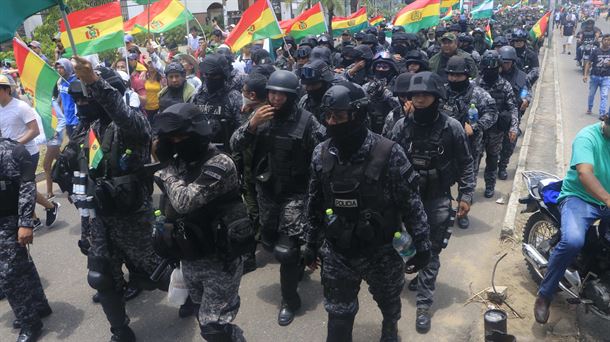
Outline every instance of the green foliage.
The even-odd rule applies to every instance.
[[[14,54],[12,50],[7,50],[9,51],[1,51],[0,54],[0,62],[4,62],[4,60],[10,60],[14,62],[15,58],[14,59]]]

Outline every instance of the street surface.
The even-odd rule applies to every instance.
[[[489,200],[483,197],[483,161],[470,217],[472,226],[467,231],[455,227],[449,246],[441,255],[442,268],[437,283],[436,301],[433,307],[432,331],[425,335],[416,334],[414,326],[415,306],[415,294],[405,287],[402,296],[403,309],[398,331],[403,341],[483,341],[483,304],[475,301],[465,306],[472,295],[490,286],[492,268],[501,250],[509,250],[510,256],[499,265],[496,285],[509,285],[509,301],[526,319],[509,318],[509,332],[516,334],[519,341],[530,341],[556,338],[546,334],[546,329],[534,323],[531,312],[536,287],[525,272],[518,244],[501,245],[498,241],[506,206],[495,201],[502,196],[505,203],[512,187],[512,179],[520,150],[518,146],[509,166],[509,179],[505,181],[498,180],[495,197]],[[31,253],[37,267],[54,313],[43,321],[45,325],[41,341],[107,341],[110,337],[108,324],[100,306],[90,301],[94,292],[86,283],[86,260],[75,245],[80,235],[80,220],[77,212],[62,193],[56,200],[62,204],[58,221],[51,229],[43,228],[37,231]],[[243,277],[240,290],[241,308],[235,322],[243,329],[248,341],[325,341],[327,316],[324,307],[319,271],[307,273],[299,289],[304,306],[295,320],[288,328],[277,325],[277,312],[280,304],[279,265],[270,254],[260,250],[257,254],[259,269]],[[554,55],[550,50],[546,81],[541,78],[545,92],[540,100],[540,111],[555,113],[549,108],[555,104],[553,66],[558,70],[561,106],[563,115],[564,157],[569,162],[569,143],[580,128],[597,120],[597,104],[591,117],[585,115],[587,90],[573,60],[574,55]],[[132,328],[140,341],[201,341],[195,318],[179,319],[176,308],[167,304],[166,293],[157,291],[144,293],[126,305]],[[355,342],[377,341],[380,335],[381,314],[363,282],[360,293],[360,310],[356,318],[353,337]],[[555,115],[550,113],[546,121],[553,141],[541,142],[533,136],[530,151],[537,155],[548,154],[538,163],[555,168]],[[16,338],[17,331],[12,329],[13,315],[6,300],[0,302],[0,341],[10,341]],[[571,309],[559,304],[553,307],[551,322],[556,322],[558,317],[572,316]],[[598,24],[605,33],[610,27],[606,22]],[[37,207],[38,216],[45,217],[42,208]]]

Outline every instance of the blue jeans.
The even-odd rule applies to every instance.
[[[608,91],[610,88],[610,76],[599,76],[591,75],[589,85],[588,106],[588,110],[591,111],[593,107],[594,100],[598,87],[600,90],[600,108],[599,115],[601,116],[606,114],[607,107]]]
[[[589,203],[575,196],[568,196],[560,203],[561,213],[561,239],[551,254],[547,271],[537,294],[550,300],[557,290],[559,283],[563,277],[566,269],[573,261],[584,245],[587,231],[590,225],[598,219],[606,220],[610,218],[610,209],[607,207]]]

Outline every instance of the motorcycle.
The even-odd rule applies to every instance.
[[[526,206],[522,213],[533,213],[529,218],[523,230],[523,240],[522,251],[530,274],[534,281],[539,282],[544,278],[551,252],[561,239],[561,213],[557,202],[562,180],[557,176],[541,171],[525,171],[521,173],[528,190],[528,195],[518,201]],[[573,263],[567,269],[559,285],[559,289],[568,295],[568,304],[583,304],[605,321],[610,319],[610,227],[598,221],[590,226],[586,235],[585,244]]]

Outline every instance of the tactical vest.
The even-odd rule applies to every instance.
[[[440,104],[439,108],[439,112],[449,117],[452,117],[457,120],[463,125],[468,121],[468,116],[467,114],[470,107],[474,86],[470,85],[465,94],[456,96],[447,97],[447,99]]]
[[[310,98],[308,94],[305,94],[301,99],[299,102],[298,107],[306,110],[312,113],[320,123],[324,123],[325,122],[325,118],[324,113],[321,106],[321,103],[316,103]]]
[[[513,90],[516,100],[518,108],[520,107],[522,102],[520,95],[521,90],[527,86],[527,76],[524,72],[520,72],[516,67],[513,67],[512,74],[500,75],[503,77],[509,82]]]
[[[210,126],[212,131],[211,138],[211,142],[224,151],[229,151],[230,147],[230,138],[238,124],[232,114],[230,107],[229,97],[227,96],[229,89],[225,87],[223,90],[219,90],[215,95],[207,97],[204,104],[198,102],[196,104],[203,113],[205,118]]]
[[[326,239],[340,252],[347,255],[365,254],[374,250],[379,246],[391,243],[393,233],[401,228],[401,216],[394,204],[388,201],[384,193],[384,185],[387,180],[383,175],[386,169],[394,142],[382,137],[372,147],[367,157],[362,163],[341,165],[329,149],[329,140],[323,143],[321,159],[322,163],[322,183],[326,208],[332,208],[337,219],[328,225],[326,232]]]
[[[304,140],[306,131],[312,119],[312,114],[304,109],[296,109],[295,120],[273,120],[269,129],[259,135],[254,154],[255,178],[267,192],[275,196],[306,192],[308,184],[308,172],[311,159],[311,153],[307,153],[304,148]]]
[[[146,175],[144,171],[145,160],[139,160],[139,150],[148,146],[139,146],[128,137],[123,135],[120,129],[112,122],[103,132],[101,139],[101,148],[103,155],[102,159],[97,168],[89,170],[90,183],[87,187],[88,194],[93,195],[96,201],[96,209],[103,215],[123,215],[132,214],[140,210],[145,202],[146,194],[152,194],[152,175]],[[120,159],[127,149],[134,151],[129,158],[127,170],[123,170],[120,166]],[[85,153],[87,156],[91,146],[87,146]],[[99,125],[95,132],[100,133]]]
[[[3,172],[0,173],[0,217],[18,215],[19,190],[21,183],[20,179],[16,177],[11,177],[4,168],[10,165],[8,161],[0,159],[3,163],[0,168]],[[14,158],[14,151],[16,143],[11,149],[10,157]],[[0,137],[0,143],[7,141],[12,141],[9,139]]]
[[[487,85],[487,87],[482,89],[488,92],[491,97],[495,100],[496,106],[498,113],[498,118],[496,122],[490,129],[498,130],[504,132],[508,131],[511,125],[512,115],[508,107],[508,104],[506,100],[506,95],[498,82],[502,80],[499,78],[494,85]],[[481,86],[481,77],[478,77],[475,82],[479,86]]]
[[[398,137],[397,141],[404,141],[410,144],[404,148],[406,153],[416,170],[420,176],[419,181],[420,193],[424,199],[430,199],[438,197],[448,193],[451,186],[457,181],[458,173],[457,166],[454,160],[453,145],[452,135],[446,134],[448,125],[447,122],[448,118],[444,115],[440,114],[438,118],[429,130],[422,129],[422,127],[417,127],[412,120],[405,120],[405,124]]]

